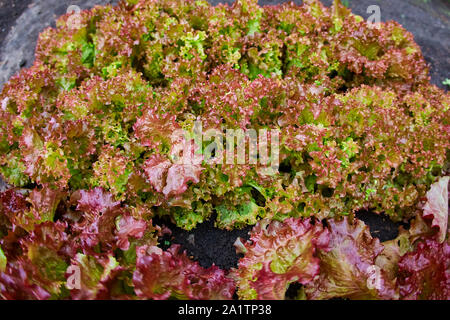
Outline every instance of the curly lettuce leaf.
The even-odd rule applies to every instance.
[[[400,260],[398,264],[400,294],[402,299],[411,300],[450,300],[450,246],[447,242],[441,243],[435,240],[427,239],[419,242],[415,250],[404,255]]]
[[[36,275],[34,268],[27,263],[20,261],[8,264],[5,271],[0,273],[0,298],[3,300],[46,300],[50,298],[51,294],[39,285],[33,282],[33,275]]]
[[[148,227],[147,222],[142,219],[135,219],[130,213],[126,213],[123,215],[118,217],[118,223],[116,220],[117,238],[117,245],[121,250],[126,251],[130,248],[130,243],[129,238],[138,239],[143,238],[144,234]]]
[[[80,271],[79,287],[74,287],[70,292],[71,298],[75,300],[84,300],[101,299],[103,293],[108,290],[106,284],[119,273],[123,269],[112,255],[102,255],[94,256],[78,253],[72,260],[70,266],[76,268]],[[66,273],[67,279],[70,275]]]
[[[137,297],[158,300],[171,298],[204,300],[207,299],[232,299],[235,288],[233,280],[227,277],[224,271],[215,266],[205,269],[196,262],[191,261],[185,254],[180,252],[180,247],[176,245],[172,245],[166,252],[155,246],[145,246],[137,248],[137,254],[136,269],[133,275],[133,283]]]
[[[237,207],[230,208],[226,205],[222,204],[216,207],[215,209],[218,215],[216,225],[220,228],[224,228],[230,230],[237,228],[242,228],[248,225],[254,225],[258,222],[258,218],[261,214],[261,209],[254,201],[249,201],[236,206]]]
[[[30,232],[35,228],[35,226],[45,222],[52,222],[59,202],[64,198],[64,193],[59,190],[55,190],[45,185],[41,189],[35,188],[30,192],[26,190],[12,189],[0,193],[0,209],[3,213],[10,221],[14,230],[18,226]],[[29,192],[28,196],[25,195]]]
[[[30,234],[20,241],[23,252],[26,256],[29,263],[35,267],[37,275],[32,280],[37,283],[53,295],[57,296],[64,293],[64,286],[66,281],[65,276],[66,271],[69,265],[71,255],[75,254],[77,246],[66,232],[67,224],[59,222],[55,223],[46,222],[37,226]]]
[[[108,249],[118,248],[124,251],[130,250],[130,241],[137,239],[141,239],[148,231],[151,235],[157,230],[153,228],[151,218],[151,213],[147,211],[145,207],[132,208],[123,206],[120,201],[115,201],[113,195],[101,188],[96,188],[88,191],[81,190],[72,196],[72,201],[77,202],[77,212],[80,216],[78,220],[73,227],[78,239],[81,242],[83,250],[94,249],[99,246]]]
[[[306,286],[305,291],[308,299],[324,299],[339,298],[362,299],[396,299],[398,295],[396,291],[395,284],[386,276],[385,271],[376,266],[375,259],[383,251],[383,247],[377,238],[372,238],[368,228],[363,222],[356,219],[352,224],[346,217],[341,221],[332,220],[328,221],[330,232],[330,246],[331,250],[327,252],[320,250],[318,256],[320,259],[320,271],[319,278]]]
[[[442,243],[445,241],[448,231],[449,200],[448,195],[448,185],[450,180],[450,176],[446,176],[439,179],[439,181],[431,185],[430,189],[427,193],[427,201],[423,209],[423,217],[428,219],[432,218],[432,226],[439,230],[437,237],[440,243]]]
[[[200,180],[200,174],[203,169],[200,165],[192,164],[175,164],[159,155],[155,155],[147,160],[144,165],[144,170],[149,181],[155,189],[156,191],[161,192],[167,197],[175,196],[183,194],[188,188],[188,182],[198,183]]]
[[[72,195],[72,201],[77,201],[77,210],[81,211],[88,215],[92,217],[103,214],[108,210],[111,210],[118,207],[121,203],[119,201],[115,201],[113,195],[107,192],[102,188],[98,187],[91,190],[80,190]]]
[[[310,283],[319,272],[320,259],[316,256],[318,249],[328,251],[329,233],[318,221],[314,225],[310,219],[300,219],[288,218],[283,223],[277,222],[260,221],[253,229],[250,236],[250,241],[244,244],[240,243],[239,251],[245,255],[239,262],[239,268],[233,271],[233,275],[238,287],[238,295],[240,299],[283,299],[290,283],[298,282],[304,285]]]

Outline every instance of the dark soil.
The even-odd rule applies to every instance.
[[[447,89],[442,83],[446,78],[450,78],[450,1],[446,0],[349,0],[344,2],[356,13],[367,19],[369,15],[366,11],[369,5],[380,5],[382,21],[395,20],[402,24],[406,29],[413,33],[417,42],[422,48],[425,58],[430,64],[431,82],[442,88]],[[91,7],[95,4],[104,4],[116,1],[108,0],[0,0],[0,89],[6,80],[23,67],[29,67],[33,62],[34,49],[39,32],[49,25],[53,25],[56,16],[63,14],[70,4],[79,5],[82,9]],[[238,237],[248,238],[248,232],[251,228],[229,232],[215,228],[213,219],[200,225],[192,232],[188,232],[176,227],[168,221],[159,219],[158,223],[167,225],[172,231],[172,235],[164,238],[161,245],[167,246],[173,243],[181,244],[184,249],[204,267],[210,267],[213,263],[225,269],[237,266],[238,256],[234,249],[233,244]],[[383,241],[393,239],[397,236],[399,224],[394,224],[388,217],[367,212],[360,212],[356,216],[365,222],[370,228],[372,235]],[[259,5],[273,5],[284,1],[260,0]],[[233,0],[210,0],[214,5],[220,2],[232,4]],[[333,0],[323,0],[323,4],[330,5]],[[0,190],[2,182],[0,177]],[[298,291],[293,288],[292,292]]]
[[[180,244],[183,248],[187,250],[188,255],[198,261],[200,265],[207,268],[214,264],[224,269],[229,269],[237,266],[239,257],[233,245],[237,238],[248,239],[251,226],[240,230],[226,231],[214,227],[215,216],[208,221],[199,225],[193,231],[189,232],[177,227],[168,220],[154,219],[155,224],[162,226],[166,226],[173,232],[162,239],[160,244],[163,248],[167,248],[172,244]]]
[[[155,224],[162,226],[166,226],[172,231],[172,235],[166,235],[161,242],[161,247],[166,248],[173,244],[179,244],[185,249],[190,256],[199,262],[202,267],[209,267],[214,264],[224,269],[229,269],[237,266],[239,257],[234,247],[234,243],[238,237],[248,240],[251,226],[240,230],[226,231],[214,227],[215,216],[208,221],[199,225],[194,230],[189,232],[177,227],[167,219],[154,219]],[[407,225],[393,222],[385,215],[380,215],[366,211],[356,213],[356,217],[364,222],[369,228],[372,236],[378,238],[382,242],[394,239],[398,236],[398,228],[402,225],[407,227]]]

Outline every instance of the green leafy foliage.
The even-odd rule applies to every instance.
[[[380,299],[449,297],[443,288],[448,275],[443,256],[447,255],[448,223],[447,196],[450,153],[450,96],[429,82],[428,66],[412,35],[392,20],[374,28],[336,0],[330,9],[317,0],[260,7],[255,0],[238,0],[233,4],[213,7],[203,0],[132,0],[82,11],[75,27],[67,14],[59,19],[56,28],[48,28],[39,35],[34,65],[11,78],[0,93],[0,173],[9,186],[0,195],[0,299],[33,299],[188,298],[193,299],[232,298],[236,285],[239,298],[283,299],[290,283],[304,284],[300,297],[319,299],[340,297]],[[193,262],[176,246],[164,251],[157,244],[163,231],[150,221],[155,216],[170,218],[176,225],[189,231],[214,216],[218,228],[229,230],[253,225],[252,241],[240,246],[246,252],[233,274],[215,267],[206,269]],[[237,153],[251,141],[253,130],[270,132],[267,145],[279,136],[279,152],[270,154],[272,161],[279,155],[279,164],[269,176],[260,150],[251,156],[246,153],[244,163],[219,161],[229,143],[211,137],[198,141],[194,133],[199,122],[203,132],[227,133],[229,129],[244,133],[245,138],[236,138],[231,151]],[[362,209],[385,213],[394,221],[413,221],[410,231],[400,234],[407,250],[391,244],[380,244],[360,221],[354,221],[354,213]],[[64,285],[70,265],[84,270],[80,289],[69,291]],[[368,268],[378,263],[382,264],[382,283],[380,289],[367,288]],[[417,267],[417,257],[427,250],[439,264]],[[428,280],[433,272],[439,275],[436,282]],[[205,150],[214,155],[213,162],[205,156]],[[190,133],[182,137],[177,134],[182,129]]]

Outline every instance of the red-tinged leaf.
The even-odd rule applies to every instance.
[[[163,115],[159,115],[156,109],[147,108],[143,116],[138,119],[134,126],[135,135],[142,145],[154,149],[158,148],[160,145],[165,144],[170,146],[172,133],[181,127],[174,121],[176,117],[167,113]]]
[[[447,242],[440,243],[435,240],[426,239],[425,241],[419,241],[414,252],[408,253],[402,257],[398,265],[399,269],[399,283],[401,298],[409,300],[450,300],[450,246]]]
[[[77,246],[66,232],[67,224],[59,222],[55,223],[51,222],[46,222],[39,225],[28,235],[20,241],[23,252],[26,256],[30,265],[34,266],[37,275],[32,279],[46,290],[55,295],[61,294],[61,288],[65,283],[65,274],[70,262],[70,257],[74,255],[77,250]]]
[[[397,298],[397,279],[401,279],[405,298],[437,298],[446,296],[442,276],[442,249],[448,229],[445,190],[439,183],[432,186],[436,172],[447,172],[450,141],[450,94],[430,84],[427,64],[412,35],[395,22],[380,23],[374,28],[336,1],[331,10],[316,0],[260,8],[255,0],[237,0],[234,5],[211,7],[206,0],[128,1],[81,12],[75,20],[68,14],[40,35],[34,65],[11,78],[0,94],[0,173],[8,184],[17,187],[38,186],[33,189],[14,189],[0,193],[0,271],[5,271],[0,284],[0,298],[103,299],[130,298],[231,298],[236,285],[217,267],[205,269],[174,247],[165,252],[157,248],[160,228],[152,225],[153,214],[168,215],[179,226],[189,230],[218,212],[217,226],[230,229],[258,222],[258,218],[287,219],[284,223],[261,224],[253,230],[254,243],[240,244],[246,253],[235,274],[241,298],[282,299],[290,283],[302,283],[309,298]],[[395,221],[411,221],[409,230],[383,246],[371,236],[362,222],[330,221],[328,227],[292,217],[338,218],[367,208],[388,214]],[[249,136],[234,143],[236,151],[250,143],[256,130],[259,153],[245,156],[245,164],[224,164],[224,135],[230,129],[240,129]],[[270,148],[270,160],[279,158],[272,176],[267,174],[264,150],[275,141],[276,132],[264,140],[259,130],[282,130],[280,148]],[[64,270],[70,263],[81,269],[81,287],[70,293],[62,287]],[[198,122],[212,139],[187,148],[179,132],[195,136]],[[438,236],[426,251],[417,243]],[[201,156],[207,149],[216,156],[210,163]],[[428,194],[423,215],[418,205]],[[400,259],[406,261],[402,273],[398,273]],[[64,191],[73,196],[67,203]],[[149,250],[136,254],[140,246]],[[418,249],[404,257],[417,244]]]
[[[198,183],[200,180],[200,175],[203,169],[200,165],[192,164],[174,164],[161,156],[155,155],[147,160],[144,165],[144,171],[148,180],[152,185],[156,191],[161,192],[167,197],[183,194],[188,188],[188,182]]]
[[[383,247],[383,251],[377,257],[375,261],[376,265],[386,272],[388,279],[392,281],[396,281],[398,274],[398,263],[402,256],[411,250],[411,234],[407,231],[401,228],[400,233],[397,238],[382,243]]]
[[[66,274],[68,281],[73,288],[70,293],[72,299],[77,300],[88,300],[99,299],[100,296],[104,296],[108,290],[105,286],[123,270],[113,256],[109,255],[101,255],[93,256],[78,253],[72,260],[71,269],[75,272]],[[70,276],[74,277],[72,282]],[[80,278],[76,279],[78,275]]]
[[[436,227],[439,231],[437,237],[440,243],[442,243],[445,241],[448,231],[449,200],[448,195],[448,185],[450,180],[450,176],[439,178],[439,181],[431,185],[431,189],[427,192],[427,201],[424,207],[423,211],[423,218],[432,218],[432,227]]]
[[[30,233],[20,241],[24,251],[32,262],[36,258],[40,258],[40,255],[34,250],[50,250],[63,257],[66,256],[70,256],[76,252],[76,247],[70,243],[70,236],[66,233],[68,225],[59,221],[55,223],[51,222],[46,222],[39,225]]]
[[[34,269],[26,262],[17,262],[8,264],[5,272],[0,272],[0,300],[46,300],[50,298],[51,294],[38,285],[33,283]]]
[[[93,165],[94,169],[94,175],[93,184],[103,187],[122,200],[125,192],[129,177],[133,169],[133,164],[127,155],[122,151],[109,145],[106,145],[101,149],[98,161]]]
[[[41,91],[47,89],[54,90],[53,77],[53,71],[51,70],[40,61],[37,61],[30,69],[23,69],[16,75],[12,77],[8,83],[4,85],[3,92],[5,96],[7,96],[16,107],[19,114],[21,113],[31,106],[36,108],[40,107],[44,101],[43,97],[40,94]]]
[[[0,210],[1,214],[7,218],[12,224],[13,229],[18,225],[17,223],[20,216],[27,212],[29,208],[29,204],[26,200],[26,197],[15,189],[10,189],[0,193]]]
[[[45,184],[42,189],[35,189],[29,194],[28,200],[31,204],[36,216],[40,216],[42,221],[53,221],[54,215],[56,211],[58,205],[64,196],[65,194],[59,190],[53,189]]]
[[[132,238],[138,239],[142,238],[148,226],[144,220],[138,220],[133,217],[128,213],[121,216],[119,221],[117,225],[117,229],[116,234],[118,239],[117,241],[117,245],[120,249],[125,251],[129,249],[130,246],[129,237],[134,237]]]
[[[26,165],[26,169],[25,173],[33,178],[38,178],[39,176],[38,166],[42,160],[43,150],[43,143],[39,136],[32,130],[27,128],[23,130],[23,133],[20,139],[20,145],[24,155],[23,159]]]
[[[176,265],[177,260],[174,263],[170,264],[172,257],[171,252],[163,252],[159,247],[140,247],[136,249],[137,251],[136,270],[133,275],[133,281],[137,296],[156,300],[161,300],[170,298],[174,291],[177,292],[181,291],[182,283],[182,276],[180,266]]]
[[[81,190],[75,193],[72,197],[72,201],[77,201],[77,210],[81,211],[90,215],[94,217],[102,214],[108,210],[118,207],[121,203],[118,201],[114,201],[112,194],[105,191],[104,189],[98,187],[88,191]]]
[[[114,201],[112,195],[99,188],[88,191],[82,190],[72,196],[72,200],[78,203],[77,210],[81,216],[79,220],[73,225],[73,229],[81,243],[83,251],[89,253],[98,245],[105,250],[109,250],[119,248],[125,251],[129,249],[130,245],[130,239],[141,239],[148,230],[151,234],[155,231],[150,220],[151,214],[146,207],[139,207],[133,208],[121,206],[120,202]]]
[[[27,198],[25,195],[28,190],[10,189],[0,194],[0,209],[6,217],[8,217],[12,224],[13,230],[18,226],[27,231],[32,231],[35,225],[42,223],[42,222],[53,221],[55,212],[58,205],[64,194],[60,191],[45,186],[41,189],[33,189]]]
[[[82,213],[81,220],[74,225],[74,230],[76,231],[84,249],[92,248],[101,243],[103,245],[107,248],[110,248],[115,245],[114,242],[115,238],[114,234],[116,217],[117,217],[121,214],[122,210],[120,206],[120,202],[113,200],[113,196],[109,193],[100,188],[96,188],[89,191],[82,190],[72,196],[72,201],[78,201],[77,210]]]
[[[381,270],[375,263],[376,257],[383,251],[383,247],[377,238],[372,238],[368,228],[363,222],[356,219],[352,225],[345,217],[342,221],[338,221],[332,220],[328,221],[330,232],[330,246],[331,250],[329,252],[319,251],[320,265],[320,274],[318,279],[306,286],[306,294],[309,299],[328,299],[342,297],[353,299],[393,299],[397,298],[397,294],[394,283],[388,279],[384,270]]]
[[[183,164],[173,164],[169,169],[167,174],[166,185],[163,190],[163,194],[167,197],[175,195],[179,195],[184,193],[188,187],[187,183],[189,182],[198,183],[200,180],[200,175],[203,167],[197,165]]]
[[[15,228],[15,230],[8,230],[7,234],[0,239],[0,246],[5,256],[7,262],[15,261],[19,259],[23,256],[23,251],[21,247],[19,242],[22,237],[26,235],[26,231],[21,228]]]
[[[180,247],[175,245],[166,251],[154,246],[147,247],[147,246],[137,248],[137,255],[136,270],[133,275],[133,281],[136,293],[139,297],[158,300],[165,299],[172,297],[178,298],[203,300],[210,299],[231,299],[234,293],[234,282],[226,276],[224,271],[215,266],[205,269],[199,266],[197,262],[191,261],[184,253],[179,253]]]
[[[169,160],[166,159],[159,155],[155,155],[150,158],[145,162],[144,169],[146,176],[148,180],[152,185],[156,191],[161,192],[163,191],[165,184],[166,175],[168,170],[172,164]]]
[[[114,233],[116,227],[115,223],[117,217],[123,212],[119,209],[108,209],[103,213],[93,218],[86,218],[74,225],[74,229],[77,233],[82,245],[83,250],[89,252],[89,249],[92,249],[100,244],[103,249],[108,250],[116,246]]]
[[[27,126],[23,130],[19,143],[24,163],[26,167],[25,173],[34,181],[40,184],[51,183],[56,185],[60,188],[65,188],[71,175],[67,165],[67,159],[63,151],[59,147],[59,146],[51,141],[46,141],[34,130]]]
[[[297,219],[289,218],[282,223],[262,221],[252,230],[250,238],[251,242],[247,242],[240,250],[246,255],[239,262],[239,268],[232,273],[238,285],[238,294],[241,299],[283,299],[290,283],[297,282],[304,284],[310,283],[319,272],[319,259],[315,256],[318,249],[328,251],[329,233],[320,223],[312,224],[310,219]]]
[[[188,299],[201,300],[232,300],[235,290],[235,284],[233,280],[227,276],[225,271],[216,266],[213,266],[207,269],[203,268],[197,264],[192,264],[190,271],[186,273],[186,279],[184,282],[184,290],[185,294]]]
[[[410,221],[410,227],[408,231],[411,243],[414,243],[417,239],[422,238],[427,238],[431,236],[435,236],[436,234],[436,230],[431,227],[431,223],[429,219],[424,219],[422,215],[422,212],[418,212],[414,218]]]

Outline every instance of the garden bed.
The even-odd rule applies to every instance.
[[[450,75],[450,59],[448,54],[450,50],[450,4],[445,1],[436,1],[426,2],[417,0],[403,1],[390,1],[389,5],[382,1],[348,1],[348,5],[355,13],[367,18],[369,15],[366,11],[368,5],[380,4],[382,21],[397,20],[408,30],[414,34],[416,42],[421,46],[425,58],[431,67],[431,82],[443,89],[449,89],[443,83]],[[13,19],[4,19],[5,30],[0,38],[1,46],[0,56],[2,61],[0,68],[0,86],[20,68],[32,66],[33,62],[33,54],[37,35],[45,27],[52,24],[54,15],[59,15],[65,12],[69,4],[79,4],[88,8],[95,3],[105,4],[110,2],[98,1],[54,1],[26,1],[20,2],[16,1],[15,8],[4,3],[5,12],[7,17],[12,17],[22,12],[16,23]],[[228,269],[237,267],[239,257],[233,245],[238,237],[245,239],[249,238],[248,234],[252,227],[251,225],[240,230],[227,231],[214,227],[215,218],[214,214],[209,221],[198,224],[196,228],[189,232],[176,226],[165,216],[153,220],[157,225],[170,227],[171,234],[166,233],[163,238],[162,247],[167,248],[173,244],[180,244],[182,249],[186,249],[189,256],[199,262],[200,266],[207,268],[214,264],[223,269]],[[408,221],[394,223],[387,215],[364,211],[360,211],[355,215],[369,226],[371,235],[383,242],[394,239],[399,235],[398,231],[400,226],[409,229]],[[279,3],[276,1],[259,1],[259,5]],[[13,27],[5,38],[6,32],[11,25]],[[220,1],[210,1],[214,4]],[[323,1],[329,6],[329,1]]]

